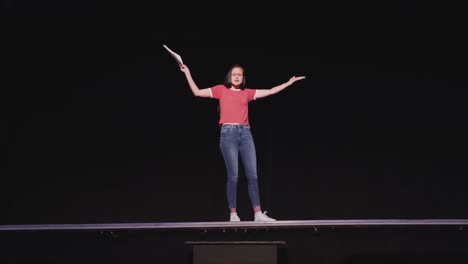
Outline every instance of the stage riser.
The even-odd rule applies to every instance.
[[[258,241],[263,242],[284,240],[288,264],[318,263],[323,264],[406,264],[423,263],[464,264],[468,263],[468,230],[463,227],[445,226],[421,226],[369,227],[363,226],[334,228],[330,227],[298,229],[280,229],[194,230],[133,230],[101,231],[78,230],[72,231],[28,231],[0,232],[0,263],[24,264],[28,263],[71,264],[96,263],[103,264],[153,264],[157,263],[188,264],[191,248],[187,245],[187,241],[196,241],[202,243],[213,241],[229,242],[236,241],[247,242]],[[223,248],[215,257],[226,255],[230,256],[223,263],[230,260],[235,261],[241,248]],[[245,251],[245,255],[250,255],[249,260],[262,255],[276,255],[271,249],[263,251]],[[191,261],[206,259],[207,250],[199,247]],[[278,262],[280,258],[264,257],[271,262]]]

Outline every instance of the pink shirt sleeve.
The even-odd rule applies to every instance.
[[[255,99],[257,98],[255,98],[256,94],[256,89],[250,89],[246,88],[245,90],[247,91],[248,95],[248,100],[249,102]]]
[[[221,98],[223,90],[221,89],[227,89],[223,86],[225,85],[218,85],[214,86],[210,88],[211,92],[212,98],[219,99]]]

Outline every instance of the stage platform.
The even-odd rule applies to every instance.
[[[19,231],[76,230],[141,230],[145,229],[156,230],[197,230],[220,229],[278,229],[285,228],[289,229],[300,228],[339,227],[393,226],[454,226],[457,228],[463,228],[468,226],[468,219],[353,219],[349,220],[293,220],[269,222],[256,222],[252,221],[232,222],[165,222],[143,223],[104,223],[72,224],[34,224],[12,225],[0,225],[0,231]]]
[[[256,222],[252,221],[232,222],[170,222],[112,223],[48,224],[30,224],[0,225],[0,247],[3,251],[0,255],[0,263],[29,264],[33,263],[68,264],[96,263],[107,264],[149,264],[160,263],[183,264],[194,264],[196,257],[207,253],[232,252],[219,255],[239,256],[249,255],[249,261],[266,252],[257,248],[277,249],[270,256],[283,256],[283,263],[292,264],[314,263],[327,264],[372,264],[376,263],[391,264],[435,263],[458,264],[468,264],[468,219],[340,219],[325,220],[281,220],[274,222]],[[251,250],[246,253],[233,253],[232,250]]]

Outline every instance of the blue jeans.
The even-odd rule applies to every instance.
[[[232,125],[228,124],[221,127],[220,138],[220,148],[224,159],[227,172],[227,184],[226,182],[227,199],[229,208],[236,208],[237,188],[239,165],[239,153],[245,171],[245,175],[247,179],[248,192],[250,199],[253,208],[261,205],[260,204],[257,171],[256,151],[254,142],[249,125]]]

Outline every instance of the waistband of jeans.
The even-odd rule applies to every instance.
[[[242,124],[238,123],[240,124],[222,124],[222,127],[229,126],[247,126],[247,127],[250,125],[246,124]]]

